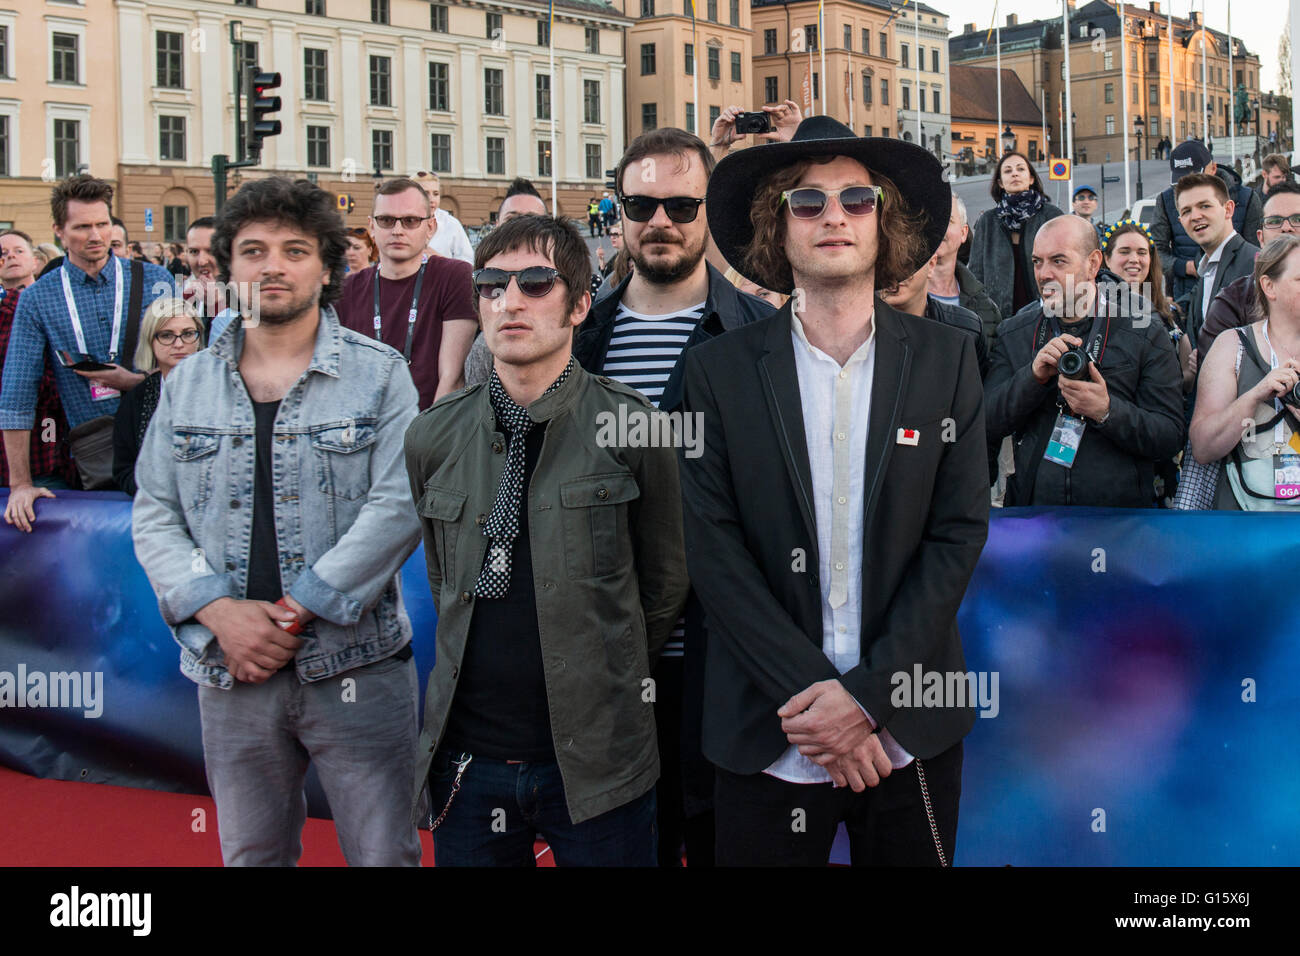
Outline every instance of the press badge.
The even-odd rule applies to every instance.
[[[92,401],[99,401],[117,398],[120,396],[121,392],[115,388],[91,383],[90,389]]]
[[[1300,454],[1293,452],[1280,452],[1273,455],[1275,482],[1274,498],[1284,500],[1288,500],[1300,497]]]
[[[1067,468],[1072,468],[1086,424],[1083,419],[1067,414],[1062,410],[1058,414],[1044,457],[1046,461],[1052,462]]]

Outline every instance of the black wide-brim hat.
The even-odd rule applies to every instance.
[[[769,174],[805,158],[823,156],[847,156],[893,181],[910,210],[922,219],[926,253],[915,265],[917,269],[936,252],[945,235],[951,214],[951,188],[943,177],[943,165],[924,148],[896,138],[857,137],[849,127],[827,116],[813,116],[800,123],[791,141],[759,145],[734,152],[721,159],[710,178],[706,195],[707,217],[711,235],[724,258],[740,273],[770,290],[790,295],[793,289],[773,276],[748,275],[743,252],[753,238],[752,203],[759,184]]]

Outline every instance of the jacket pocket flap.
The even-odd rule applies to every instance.
[[[215,452],[218,448],[220,436],[213,434],[176,430],[173,435],[173,455],[176,460],[183,461],[198,459]]]
[[[375,425],[368,423],[342,423],[321,428],[311,433],[311,440],[314,447],[323,450],[346,454],[352,453],[365,448],[374,443],[376,436]]]
[[[418,513],[423,517],[443,521],[454,521],[459,519],[468,493],[437,487],[427,487],[417,506]]]
[[[638,498],[640,494],[635,478],[628,474],[613,474],[586,477],[562,483],[560,491],[562,505],[567,508],[577,508],[624,503]]]

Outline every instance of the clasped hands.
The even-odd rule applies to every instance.
[[[864,711],[838,680],[816,682],[791,698],[776,712],[782,719],[782,729],[791,745],[797,746],[799,752],[827,770],[836,786],[850,786],[856,793],[875,786],[891,772],[891,763]]]
[[[226,668],[235,680],[248,683],[260,683],[266,681],[291,660],[304,642],[301,638],[285,632],[277,622],[289,623],[296,620],[304,624],[316,616],[288,595],[284,598],[290,609],[265,601],[220,598],[205,606],[194,616],[213,633],[224,655]]]

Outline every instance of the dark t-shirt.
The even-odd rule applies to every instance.
[[[447,720],[444,746],[494,759],[544,761],[555,759],[549,717],[549,707],[540,644],[529,533],[526,510],[530,480],[540,454],[545,430],[540,424],[531,430],[525,444],[525,466],[519,530],[511,552],[509,588],[501,599],[476,598],[455,695]],[[490,559],[490,548],[484,558]]]
[[[246,599],[275,602],[283,596],[277,540],[274,519],[274,482],[272,472],[272,451],[274,422],[280,402],[259,402],[253,401],[256,424],[256,449],[254,499]]]
[[[438,357],[442,336],[442,323],[451,320],[477,320],[472,301],[471,266],[461,260],[431,255],[428,261],[420,294],[411,352],[410,370],[419,394],[419,408],[423,410],[433,403],[438,385]],[[378,265],[348,274],[342,296],[336,307],[340,321],[346,327],[369,337],[374,337],[374,283]],[[408,315],[418,272],[402,280],[381,279],[380,306],[382,321],[382,340],[400,353],[404,352],[408,331]]]

